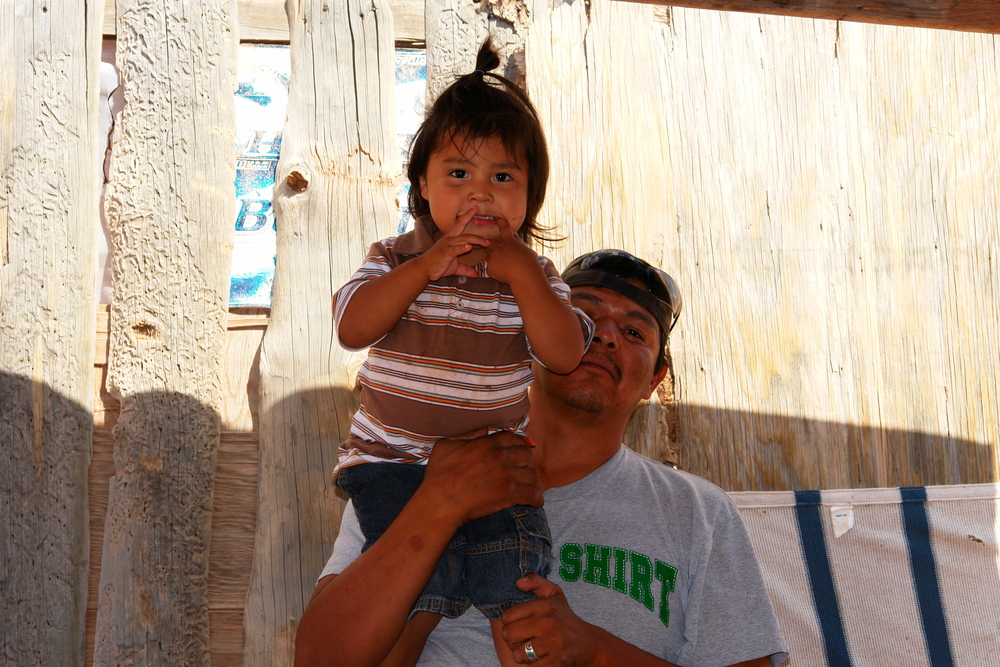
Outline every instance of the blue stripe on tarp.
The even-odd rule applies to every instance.
[[[812,592],[815,610],[823,639],[828,664],[832,667],[851,667],[851,661],[825,540],[820,506],[821,496],[820,491],[795,491],[796,513],[802,551],[804,555]]]
[[[927,495],[924,487],[900,488],[902,521],[909,553],[911,570],[923,627],[926,645],[931,667],[953,667],[954,664],[937,573],[937,569],[931,544],[929,524],[926,508]]]

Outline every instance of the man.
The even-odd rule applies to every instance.
[[[535,448],[508,433],[436,445],[423,483],[388,531],[362,555],[356,522],[348,511],[334,553],[301,620],[297,636],[297,665],[397,665],[405,647],[393,649],[411,608],[456,530],[465,522],[514,504],[540,505],[542,490],[552,534],[554,561],[549,581],[532,574],[517,583],[538,597],[503,613],[503,635],[518,662],[548,665],[657,665],[761,667],[780,663],[787,654],[744,527],[734,506],[720,489],[703,480],[640,456],[620,444],[628,419],[640,400],[649,397],[664,377],[666,340],[679,312],[680,299],[669,276],[626,252],[600,251],[579,257],[562,272],[575,304],[596,323],[594,339],[578,368],[567,375],[554,375],[536,365],[528,431]],[[485,617],[473,609],[458,619],[442,621],[428,639],[420,665],[486,665],[497,663]]]

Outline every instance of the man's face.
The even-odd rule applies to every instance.
[[[627,297],[606,288],[583,286],[572,288],[571,302],[590,316],[596,327],[593,341],[576,370],[565,376],[544,373],[545,390],[560,398],[566,405],[593,414],[626,411],[629,415],[640,400],[649,397],[666,373],[665,367],[654,374],[660,343],[659,324],[647,310]]]

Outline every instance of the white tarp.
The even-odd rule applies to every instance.
[[[936,667],[1000,665],[1000,559],[997,536],[1000,525],[1000,484],[822,491],[730,493],[748,527],[790,654],[786,667],[811,667],[827,665],[839,667]]]

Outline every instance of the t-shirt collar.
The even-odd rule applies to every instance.
[[[415,219],[413,230],[398,236],[394,245],[395,252],[402,255],[419,255],[430,249],[434,242],[433,236],[437,229],[430,216],[426,215]]]
[[[623,444],[616,453],[602,465],[585,477],[568,485],[549,489],[544,492],[546,499],[568,500],[578,497],[587,497],[595,494],[599,494],[610,478],[615,475],[619,467],[624,464],[625,459],[630,451]]]

